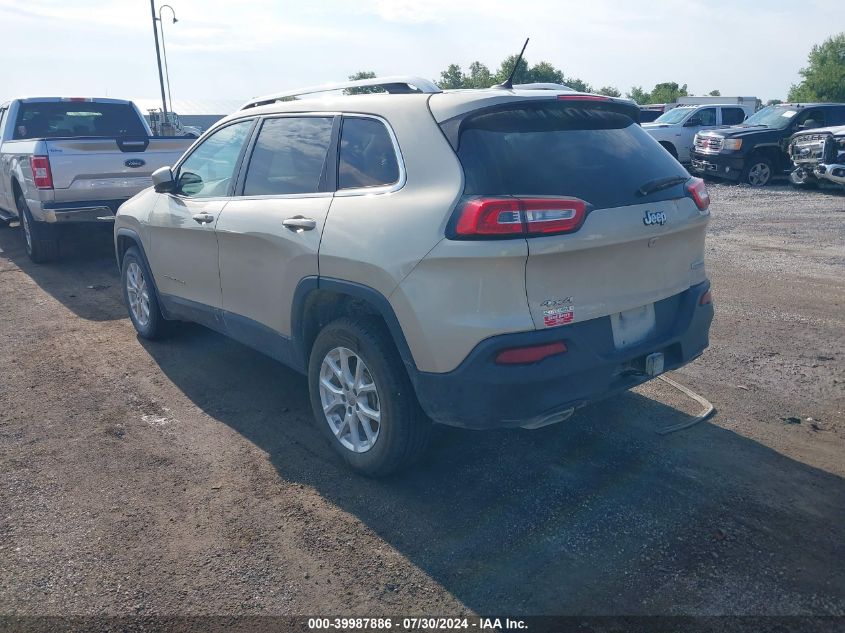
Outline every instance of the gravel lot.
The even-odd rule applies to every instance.
[[[534,431],[473,432],[442,428],[427,459],[415,471],[377,482],[348,473],[311,422],[304,378],[259,354],[200,327],[185,326],[173,340],[155,344],[139,341],[125,315],[108,232],[82,239],[57,265],[35,266],[26,259],[15,227],[0,231],[0,614],[507,614],[845,614],[845,195],[711,184],[713,219],[706,252],[717,310],[708,353],[672,377],[709,398],[719,411],[709,422],[663,437],[654,430],[688,419],[696,408],[660,381],[587,408],[561,425]]]

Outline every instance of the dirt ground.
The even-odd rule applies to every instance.
[[[671,376],[709,398],[719,411],[710,421],[664,437],[654,431],[688,419],[697,408],[660,381],[584,409],[564,424],[533,431],[474,432],[441,428],[424,463],[411,472],[381,482],[360,478],[343,467],[311,421],[304,378],[260,354],[200,327],[186,326],[169,342],[140,342],[125,314],[108,232],[96,233],[70,247],[60,263],[36,267],[26,259],[16,227],[0,231],[0,614],[304,614],[311,615],[442,614],[845,614],[845,195],[711,184],[713,207],[706,257],[717,309],[709,349],[701,359]]]

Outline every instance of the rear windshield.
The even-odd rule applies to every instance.
[[[112,138],[148,136],[135,109],[129,104],[82,102],[32,102],[21,105],[15,125],[14,139],[73,137],[107,137]]]
[[[465,195],[480,195],[570,196],[583,199],[598,209],[675,198],[684,194],[682,184],[650,194],[646,199],[637,195],[638,189],[648,182],[672,176],[688,176],[686,170],[644,130],[625,114],[598,107],[576,107],[562,102],[501,107],[472,115],[461,123],[457,152],[465,173]]]

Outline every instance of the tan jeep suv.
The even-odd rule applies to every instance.
[[[706,348],[713,309],[703,263],[709,200],[702,181],[693,178],[638,125],[639,109],[630,101],[574,92],[562,85],[444,92],[424,79],[399,77],[332,85],[258,98],[207,131],[175,166],[154,173],[154,186],[122,205],[116,218],[115,241],[129,315],[141,337],[159,338],[173,320],[194,321],[226,334],[307,374],[314,415],[339,453],[359,472],[380,476],[411,462],[426,447],[431,421],[470,428],[537,427],[561,421],[586,403],[638,384],[696,358]],[[347,94],[361,87],[383,91],[375,94]]]

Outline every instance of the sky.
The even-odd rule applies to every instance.
[[[495,70],[506,55],[518,52],[526,36],[532,38],[525,55],[530,64],[545,61],[597,87],[611,85],[626,93],[634,84],[649,90],[660,81],[687,83],[691,94],[704,94],[718,88],[722,94],[784,99],[791,83],[796,83],[811,46],[845,28],[841,0],[560,0],[298,0],[168,0],[180,21],[172,25],[169,11],[164,9],[164,27],[173,99],[247,99],[254,96],[344,79],[358,70],[374,70],[379,76],[403,74],[435,79],[452,62],[466,69],[476,59]],[[120,98],[153,98],[160,95],[149,0],[0,0],[0,78],[0,101],[19,96],[106,96]]]

